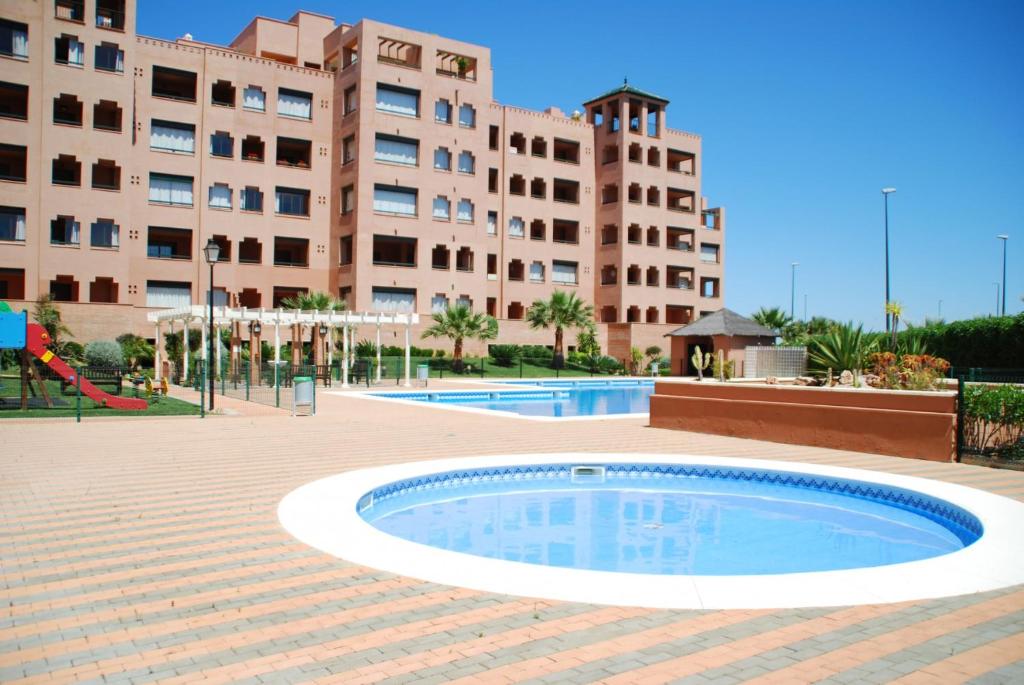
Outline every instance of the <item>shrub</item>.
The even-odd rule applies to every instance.
[[[371,358],[376,356],[377,348],[375,343],[366,339],[364,339],[357,342],[355,346],[355,353],[358,358]]]
[[[999,385],[965,384],[963,396],[964,408],[964,424],[963,433],[965,446],[975,451],[993,456],[1011,459],[1024,459],[1024,387],[1008,383]]]
[[[810,338],[808,342],[808,369],[810,373],[821,376],[826,374],[830,368],[836,376],[846,369],[855,372],[863,371],[868,355],[876,349],[877,341],[868,340],[861,325],[855,326],[850,322],[838,326],[829,332]]]
[[[613,357],[607,355],[598,356],[596,368],[601,372],[611,374],[623,372],[624,368],[621,362]]]
[[[923,327],[910,329],[900,334],[900,340],[910,336],[919,336],[929,353],[947,359],[953,366],[966,367],[1016,368],[1022,365],[1024,358],[1024,312],[1013,316],[993,317],[981,317],[947,323],[939,322],[931,323]]]
[[[546,364],[551,362],[554,356],[553,351],[545,346],[541,345],[524,345],[521,349],[522,356],[531,363],[538,364]]]
[[[928,355],[905,354],[898,356],[892,352],[877,352],[868,355],[869,371],[879,379],[872,385],[889,389],[934,390],[949,369],[949,364],[946,360]]]
[[[726,360],[722,364],[716,354],[713,362],[712,371],[714,378],[719,379],[729,380],[734,377],[734,360]]]
[[[153,346],[149,344],[145,338],[129,333],[117,337],[117,343],[120,345],[123,357],[128,366],[133,370],[141,366],[153,366],[155,351]]]
[[[506,367],[512,367],[522,356],[522,350],[521,346],[513,344],[497,344],[489,346],[489,354],[491,358],[497,366]]]
[[[100,367],[121,367],[124,363],[124,359],[121,346],[117,342],[109,340],[101,340],[88,343],[85,347],[84,352],[86,362],[89,366]]]

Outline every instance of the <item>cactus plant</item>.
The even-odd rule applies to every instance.
[[[698,374],[698,380],[703,381],[703,372],[711,365],[712,357],[711,353],[703,353],[699,345],[694,347],[696,348],[691,358],[691,362],[696,369]]]

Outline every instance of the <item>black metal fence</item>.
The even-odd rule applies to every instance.
[[[958,391],[957,450],[958,458],[971,457],[1003,461],[1024,461],[1024,369],[953,368],[950,375],[957,380]]]

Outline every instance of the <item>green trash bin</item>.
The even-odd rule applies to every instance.
[[[297,410],[301,407],[308,407],[310,414],[313,414],[314,400],[314,382],[311,376],[295,376],[293,379],[293,415],[297,415]]]
[[[419,364],[417,367],[417,381],[423,382],[425,386],[428,381],[430,368],[428,364]]]

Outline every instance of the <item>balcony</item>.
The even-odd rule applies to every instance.
[[[122,131],[122,125],[123,111],[116,102],[104,100],[101,100],[93,106],[93,125],[94,129],[118,132]]]
[[[263,162],[265,154],[265,144],[259,136],[248,135],[241,141],[241,158],[246,161]]]
[[[602,151],[602,164],[611,164],[619,162],[619,148],[616,144],[605,145]]]
[[[119,31],[123,31],[125,24],[125,8],[123,0],[97,0],[96,15],[96,26],[100,28]]]
[[[421,66],[421,56],[422,50],[420,46],[408,42],[381,36],[378,40],[378,62],[418,70]]]
[[[299,267],[309,267],[309,243],[308,239],[277,237],[274,238],[274,266]]]
[[[28,86],[4,82],[0,82],[0,117],[4,118],[20,120],[27,120],[28,110]]]
[[[566,140],[566,139],[555,138],[553,146],[553,158],[555,161],[572,164],[580,164],[580,143],[575,141]]]
[[[192,231],[188,229],[161,227],[152,227],[148,227],[147,249],[147,257],[153,259],[184,260],[192,260]]]
[[[580,186],[579,182],[556,178],[553,182],[553,198],[555,202],[560,202],[574,204],[579,204],[579,190]]]
[[[456,254],[456,271],[463,272],[470,272],[474,271],[474,253],[469,247],[460,247]]]
[[[52,163],[52,183],[56,185],[75,186],[81,186],[81,164],[74,156],[64,155],[59,155]]]
[[[667,188],[667,207],[670,211],[694,213],[695,209],[695,195],[694,191],[685,190],[673,188]]]
[[[416,255],[417,239],[413,238],[375,234],[373,238],[373,264],[379,266],[388,266],[416,268]]]
[[[53,100],[53,123],[58,124],[72,126],[81,127],[83,122],[83,107],[82,103],[75,95],[61,94]]]
[[[236,94],[236,89],[230,81],[218,80],[212,85],[211,92],[211,104],[214,106],[234,108],[235,104]]]
[[[83,2],[72,0],[55,0],[55,17],[62,20],[80,23],[84,23],[85,15]]]
[[[450,270],[450,251],[446,246],[438,244],[431,250],[431,268],[437,270]]]
[[[187,102],[196,103],[196,88],[197,78],[196,73],[187,71],[158,66],[153,66],[152,71],[152,77],[151,92],[152,96]]]
[[[436,50],[435,71],[439,75],[466,81],[477,81],[477,59],[472,57],[443,50]]]
[[[694,231],[691,229],[687,229],[669,226],[667,229],[667,238],[666,249],[688,252],[692,252],[694,248]]]
[[[666,272],[666,287],[672,289],[692,290],[693,286],[693,269],[689,267],[673,266],[668,266]]]
[[[278,137],[277,141],[276,156],[276,165],[305,169],[309,169],[311,164],[312,146],[311,141],[290,138]]]
[[[704,298],[716,298],[720,297],[720,282],[719,278],[705,277],[700,278],[700,295]]]
[[[4,144],[0,144],[0,180],[22,182],[26,182],[27,152],[27,148],[23,146]]]
[[[239,264],[260,264],[262,259],[262,245],[258,239],[249,237],[245,237],[239,244],[238,249],[238,260]]]
[[[667,151],[667,165],[668,171],[691,176],[695,174],[695,154],[669,148]]]
[[[579,222],[573,221],[554,219],[552,229],[552,238],[554,243],[575,244],[579,244]]]
[[[104,190],[119,191],[121,187],[121,168],[112,160],[103,160],[101,159],[92,165],[92,188]]]

